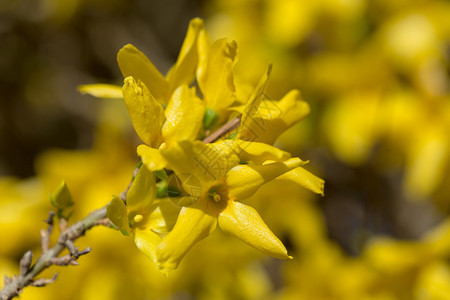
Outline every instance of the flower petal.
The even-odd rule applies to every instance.
[[[136,132],[143,142],[150,146],[157,147],[161,138],[161,128],[163,125],[165,119],[163,107],[159,104],[148,90],[146,86],[138,79],[137,83],[133,77],[127,77],[124,82],[123,90],[123,94],[126,105],[134,127]]]
[[[324,196],[324,180],[316,176],[305,169],[301,167],[298,167],[276,178],[276,180],[283,180],[290,181],[296,183],[305,188],[313,192]]]
[[[158,234],[150,230],[136,230],[134,236],[134,241],[139,250],[145,254],[150,260],[156,263],[156,249],[157,245],[161,242],[161,239]]]
[[[202,121],[204,113],[204,104],[197,96],[194,88],[189,88],[186,84],[176,89],[172,96],[170,101],[165,111],[166,121],[162,129],[162,133],[167,143],[171,140],[195,140],[202,125]]]
[[[164,169],[167,165],[159,150],[154,148],[149,147],[146,145],[139,145],[137,148],[137,153],[141,158],[144,165],[148,169],[152,171],[156,171]]]
[[[262,165],[240,165],[235,167],[228,171],[225,178],[229,191],[229,197],[236,199],[245,199],[253,195],[259,188],[263,184],[289,171],[306,163],[298,158],[292,158],[283,162],[273,162]]]
[[[153,96],[161,103],[167,103],[169,96],[169,87],[168,83],[164,77],[144,54],[131,44],[128,44],[118,51],[117,58],[118,64],[124,78],[131,76],[137,80],[141,80],[150,91]]]
[[[124,203],[120,198],[116,197],[114,197],[110,203],[107,208],[107,217],[114,225],[118,227],[121,232],[126,235],[130,234],[131,230],[129,226],[129,221],[127,214],[127,209]]]
[[[154,175],[152,171],[150,171],[145,167],[141,167],[138,172],[132,183],[130,188],[127,193],[127,209],[129,217],[133,218],[135,214],[147,214],[150,210],[153,203],[156,197],[156,183]]]
[[[249,161],[253,162],[257,164],[261,164],[267,160],[280,161],[284,161],[290,158],[291,156],[289,153],[267,144],[256,142],[250,142],[242,140],[236,140],[236,142],[239,147],[239,155],[243,161]]]
[[[117,99],[123,98],[122,92],[122,88],[119,86],[107,84],[90,84],[86,85],[81,85],[76,88],[83,94],[88,94],[95,97],[100,98],[108,98]]]
[[[310,111],[308,103],[301,101],[300,92],[297,90],[292,90],[279,101],[265,100],[261,101],[257,110],[246,122],[246,124],[241,131],[240,139],[269,144],[273,144],[279,135],[308,115]]]
[[[225,38],[214,42],[209,50],[207,59],[204,58],[200,60],[200,64],[206,64],[199,67],[197,74],[198,82],[207,107],[212,109],[219,114],[222,120],[226,117],[224,114],[226,109],[236,100],[236,94],[233,78],[233,69],[236,62],[237,46],[236,42]]]
[[[288,255],[286,249],[282,243],[273,233],[264,222],[256,210],[251,207],[235,201],[230,201],[224,210],[219,214],[218,221],[219,227],[225,232],[234,235],[246,243],[261,251],[277,258],[284,259],[293,258]]]
[[[193,207],[183,207],[180,212],[178,219],[173,229],[162,241],[157,248],[157,262],[159,269],[165,273],[170,270],[177,268],[179,263],[186,253],[193,245],[206,237],[215,229],[217,222],[217,217],[212,214],[209,205],[211,205],[208,198],[201,198]]]
[[[194,18],[190,22],[185,39],[182,46],[176,63],[169,72],[167,76],[170,91],[174,90],[178,87],[184,84],[189,84],[193,81],[195,77],[195,73],[198,62],[198,52],[197,41],[200,34],[205,30],[203,22],[200,18]]]

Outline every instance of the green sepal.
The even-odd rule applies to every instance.
[[[114,197],[110,203],[107,208],[107,217],[124,235],[128,235],[131,233],[131,229],[129,225],[129,222],[127,214],[127,209],[123,201],[119,197],[115,196]]]
[[[213,128],[219,119],[219,114],[212,109],[210,108],[206,108],[205,111],[203,121],[203,127],[205,130],[209,130]]]
[[[72,201],[72,197],[68,188],[64,180],[63,180],[59,186],[54,192],[54,193],[50,195],[50,201],[53,206],[59,210],[63,210],[70,207],[74,205],[74,202]]]

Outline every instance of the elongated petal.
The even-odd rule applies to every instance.
[[[174,140],[195,140],[201,127],[204,113],[204,104],[197,96],[194,88],[189,88],[186,84],[176,89],[172,96],[170,101],[165,111],[166,121],[162,129],[162,134],[167,144]]]
[[[263,75],[255,89],[251,95],[243,110],[241,120],[241,124],[239,128],[239,132],[237,137],[240,138],[242,131],[248,130],[250,123],[250,121],[256,113],[264,96],[264,95],[272,69],[272,65],[269,65],[267,70],[265,74]],[[252,138],[247,140],[253,140]]]
[[[208,53],[208,58],[200,61],[207,64],[200,67],[198,74],[198,82],[206,103],[206,106],[212,109],[221,115],[222,119],[224,118],[223,114],[225,109],[229,107],[236,99],[234,82],[233,79],[233,69],[236,62],[237,46],[236,42],[228,39],[220,39],[213,43]]]
[[[225,178],[229,191],[230,197],[236,199],[245,199],[253,195],[259,188],[263,184],[291,170],[306,163],[297,158],[292,158],[283,162],[274,162],[262,165],[240,165],[233,168],[227,173]]]
[[[161,128],[163,125],[165,119],[163,107],[159,104],[148,90],[146,86],[139,80],[136,82],[133,77],[127,77],[124,82],[123,91],[124,99],[134,127],[136,132],[143,142],[150,146],[156,147],[161,139]]]
[[[240,151],[239,155],[243,161],[250,161],[255,163],[260,164],[268,160],[279,161],[284,161],[290,158],[292,156],[287,152],[283,151],[277,148],[263,143],[255,142],[251,142],[240,140],[235,141],[239,147],[239,151]]]
[[[152,231],[162,234],[166,234],[172,229],[175,224],[179,214],[181,206],[176,206],[172,199],[168,198],[163,198],[155,201],[154,206],[155,208],[147,218],[145,226],[152,229]]]
[[[100,98],[113,98],[111,99],[123,98],[122,93],[122,88],[119,86],[107,84],[90,84],[86,85],[81,85],[76,88],[83,94],[88,94],[95,97]]]
[[[145,167],[141,167],[138,172],[127,194],[127,207],[128,213],[130,217],[134,217],[134,214],[144,214],[148,213],[156,197],[156,183],[154,175],[152,171],[150,171]]]
[[[186,253],[193,245],[206,237],[215,229],[217,222],[217,217],[211,214],[209,206],[209,199],[205,198],[200,200],[193,207],[183,207],[180,212],[178,219],[173,229],[162,241],[157,248],[157,262],[159,269],[165,273],[170,270],[177,268],[179,263]]]
[[[159,244],[161,241],[161,239],[158,234],[150,230],[136,230],[134,236],[134,241],[139,250],[145,254],[150,260],[156,263],[156,248]]]
[[[116,226],[117,226],[122,233],[127,235],[130,234],[131,230],[129,226],[128,218],[127,213],[127,209],[124,203],[120,198],[116,197],[114,197],[110,203],[107,208],[107,218]]]
[[[144,165],[148,169],[152,171],[156,171],[164,169],[167,165],[165,160],[160,153],[161,152],[157,149],[149,147],[146,145],[139,145],[137,148],[137,153],[141,158]]]
[[[277,258],[284,259],[292,258],[287,253],[286,249],[282,243],[273,233],[264,222],[256,210],[251,207],[235,201],[230,201],[225,209],[219,214],[218,221],[219,227],[225,232],[234,235],[246,243],[261,251]]]
[[[318,177],[301,167],[298,167],[276,178],[278,180],[283,180],[290,181],[296,183],[305,188],[315,193],[319,194],[323,196],[324,194],[324,180]]]
[[[308,115],[310,111],[308,103],[301,101],[300,92],[297,90],[292,90],[279,101],[265,100],[261,101],[257,111],[246,122],[246,124],[241,132],[241,139],[269,144],[273,144],[279,135]]]
[[[118,64],[124,78],[131,76],[137,80],[141,80],[150,91],[153,96],[161,103],[167,103],[169,96],[169,87],[168,83],[164,77],[144,54],[131,44],[128,44],[118,51],[117,58]]]
[[[181,48],[176,64],[172,68],[168,74],[167,79],[169,83],[169,87],[170,91],[174,90],[178,87],[184,84],[189,85],[193,80],[195,76],[195,73],[198,62],[198,51],[197,42],[198,38],[202,31],[205,31],[204,25],[202,20],[198,18],[194,18],[190,22],[185,39]]]

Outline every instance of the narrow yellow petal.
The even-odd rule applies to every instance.
[[[306,163],[297,158],[292,158],[283,162],[273,162],[262,165],[240,165],[233,168],[226,173],[226,182],[229,189],[229,194],[231,198],[238,199],[245,199],[253,195],[258,190],[260,186],[289,171]]]
[[[160,270],[164,272],[177,268],[181,260],[187,252],[193,245],[206,237],[215,229],[217,222],[217,217],[212,215],[209,206],[209,199],[205,198],[199,200],[193,207],[183,207],[180,212],[178,219],[173,229],[162,241],[157,248],[157,263]]]
[[[219,214],[218,221],[219,227],[225,232],[234,235],[246,243],[261,251],[277,258],[284,259],[292,258],[287,253],[286,249],[282,243],[273,233],[264,222],[256,210],[251,207],[235,201],[230,201],[224,210]]]
[[[130,217],[133,218],[135,213],[143,214],[148,213],[156,197],[156,183],[154,175],[152,171],[150,171],[145,167],[141,167],[138,172],[132,183],[130,188],[127,193],[127,210]]]
[[[123,91],[124,99],[134,127],[136,132],[143,142],[150,146],[157,147],[161,138],[161,128],[163,125],[165,119],[163,107],[159,104],[148,90],[146,86],[138,79],[137,83],[133,77],[127,77],[124,82]]]
[[[268,100],[264,100],[260,103],[257,111],[246,122],[245,126],[242,127],[240,138],[244,140],[273,144],[278,137],[280,135],[289,128],[304,118],[309,114],[310,110],[309,104],[301,100],[300,92],[297,90],[292,90],[279,101]]]
[[[253,162],[257,164],[261,164],[267,160],[280,161],[284,161],[290,158],[292,156],[287,152],[283,151],[275,147],[263,143],[243,141],[244,140],[237,140],[236,142],[239,147],[239,155],[243,161],[249,161]]]
[[[324,194],[324,180],[318,177],[301,167],[298,167],[276,178],[278,180],[283,180],[290,181],[296,183],[305,188],[315,193],[319,194],[323,196]]]
[[[208,58],[200,61],[202,63],[207,65],[202,65],[197,73],[199,86],[202,92],[207,107],[212,109],[219,114],[222,120],[225,118],[226,109],[236,100],[236,94],[233,76],[233,69],[236,62],[237,46],[236,42],[224,38],[214,42],[208,52]]]
[[[191,88],[186,85],[183,85],[175,90],[165,111],[166,121],[162,129],[162,134],[167,144],[174,140],[195,140],[201,127],[204,113],[204,104],[198,97],[196,94],[195,87]]]
[[[144,54],[131,44],[128,44],[118,51],[117,58],[118,64],[124,78],[131,76],[137,80],[141,80],[150,91],[153,96],[161,103],[167,103],[169,96],[169,87],[168,83],[164,77]]]
[[[167,79],[169,83],[169,87],[170,91],[174,90],[178,87],[184,84],[189,85],[193,80],[195,76],[195,73],[198,62],[198,51],[197,42],[198,38],[202,31],[205,31],[204,25],[202,20],[198,18],[194,18],[190,22],[185,39],[182,46],[176,63],[169,72]]]
[[[240,138],[241,132],[248,129],[249,123],[252,118],[257,112],[261,102],[263,99],[264,95],[272,69],[272,65],[269,65],[267,70],[265,74],[263,75],[255,89],[251,95],[243,110],[241,120],[241,124],[239,128],[239,133],[237,137]],[[252,140],[254,139],[249,139]]]
[[[95,97],[100,98],[107,98],[118,99],[123,98],[122,93],[122,88],[119,86],[107,84],[90,84],[86,85],[81,85],[76,88],[83,94],[88,94]]]
[[[158,234],[155,233],[150,230],[136,230],[134,236],[134,241],[139,250],[145,254],[150,260],[156,263],[156,248],[161,241],[161,239]]]
[[[139,145],[137,148],[137,153],[141,158],[144,165],[148,169],[152,171],[156,171],[164,169],[167,165],[159,150],[154,148],[149,147],[146,145]]]
[[[107,218],[116,226],[117,226],[122,233],[127,235],[130,234],[131,230],[129,226],[127,211],[126,207],[124,203],[120,198],[116,197],[114,197],[110,203],[107,208]]]

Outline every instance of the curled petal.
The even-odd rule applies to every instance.
[[[198,62],[198,49],[197,44],[198,38],[205,30],[203,22],[200,18],[194,18],[190,22],[185,39],[182,46],[176,63],[168,73],[167,78],[171,91],[184,84],[190,84],[193,80],[195,76],[195,73]]]
[[[162,241],[157,248],[157,263],[160,270],[165,273],[170,270],[177,268],[179,263],[186,253],[193,245],[206,237],[215,229],[217,222],[217,217],[211,213],[211,208],[207,207],[211,204],[208,198],[201,198],[193,207],[183,207],[180,212],[178,219],[173,229]]]
[[[292,158],[283,162],[272,162],[262,165],[240,165],[233,168],[226,173],[226,181],[229,191],[230,197],[236,199],[244,199],[253,195],[259,188],[263,184],[289,171],[306,163],[298,158]]]
[[[107,217],[114,225],[118,227],[121,232],[126,235],[130,234],[131,230],[129,226],[129,223],[127,213],[127,209],[124,203],[120,198],[116,197],[114,197],[110,203],[107,208]]]
[[[128,44],[118,51],[117,58],[118,64],[124,78],[131,76],[137,80],[141,80],[150,91],[153,96],[161,103],[167,103],[169,96],[169,87],[168,83],[164,77],[144,54],[131,44]]]
[[[194,88],[190,88],[186,85],[183,85],[175,90],[165,111],[166,121],[162,129],[162,133],[167,143],[168,143],[172,140],[195,140],[201,127],[204,113],[204,104],[197,96]]]
[[[134,214],[135,213],[144,214],[148,212],[150,208],[156,197],[156,183],[155,178],[153,172],[149,170],[145,167],[141,167],[138,172],[129,189],[127,195],[127,205],[128,213]]]
[[[318,177],[301,167],[298,167],[276,178],[278,180],[283,180],[290,181],[296,183],[305,188],[315,193],[319,194],[323,196],[324,194],[324,180]]]
[[[139,250],[145,254],[150,260],[156,263],[156,249],[157,245],[161,242],[161,239],[158,234],[150,230],[136,230],[134,236],[134,241]]]
[[[264,222],[256,210],[251,207],[235,201],[230,201],[225,209],[219,214],[218,221],[219,227],[225,232],[234,235],[246,243],[255,248],[277,258],[284,259],[291,258],[293,257],[288,256],[286,249],[282,243],[273,233]]]
[[[161,128],[165,119],[163,107],[159,104],[148,90],[146,86],[139,80],[136,82],[133,77],[126,77],[123,88],[123,94],[126,105],[134,127],[136,132],[143,142],[150,146],[156,147],[161,139]]]
[[[100,98],[110,98],[112,99],[123,98],[122,93],[122,88],[119,86],[107,84],[89,84],[87,85],[82,85],[78,86],[78,90],[83,94],[88,94],[95,97]]]

